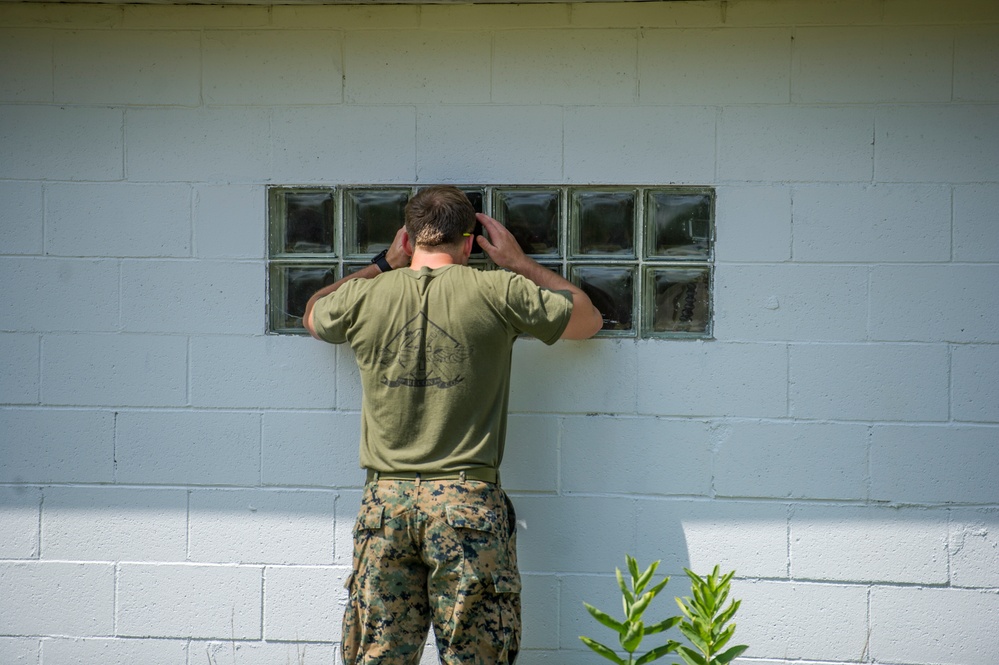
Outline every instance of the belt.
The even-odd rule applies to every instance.
[[[497,484],[499,479],[499,474],[497,470],[492,468],[482,467],[453,472],[379,472],[368,469],[366,483],[381,480],[397,480],[414,481],[418,483],[422,481],[457,480],[462,482],[469,480],[475,480]]]

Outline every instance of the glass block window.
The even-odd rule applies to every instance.
[[[672,186],[459,185],[477,210],[495,218],[510,230],[526,254],[580,286],[604,315],[604,326],[597,337],[668,338],[710,338],[711,332],[715,191],[708,187]],[[268,188],[268,333],[304,334],[301,318],[308,298],[318,289],[367,265],[375,254],[388,246],[403,223],[405,205],[419,187],[414,185],[313,187],[277,186]],[[469,264],[479,269],[497,269],[476,245]]]

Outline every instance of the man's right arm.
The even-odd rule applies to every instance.
[[[477,236],[476,241],[497,265],[528,278],[537,285],[551,290],[568,291],[572,294],[573,307],[571,317],[560,338],[577,340],[590,338],[603,327],[603,317],[587,295],[579,287],[525,255],[513,235],[499,222],[479,212],[477,216],[490,237]]]

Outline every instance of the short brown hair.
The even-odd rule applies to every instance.
[[[405,209],[405,224],[407,232],[416,245],[431,247],[456,244],[462,240],[463,234],[470,232],[475,225],[475,210],[466,195],[455,186],[431,186],[420,190],[408,202]]]

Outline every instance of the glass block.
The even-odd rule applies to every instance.
[[[534,256],[559,255],[559,224],[561,209],[561,198],[559,189],[496,189],[494,193],[494,217],[510,230],[525,253]]]
[[[645,209],[646,223],[645,252],[646,257],[687,258],[707,261],[710,251],[713,208],[713,196],[711,192],[699,191],[648,190]]]
[[[646,329],[654,334],[675,333],[691,333],[697,336],[705,336],[709,333],[710,317],[710,268],[670,268],[646,267],[645,279],[644,310]]]
[[[572,281],[580,286],[603,315],[604,324],[601,332],[631,335],[636,332],[634,319],[635,268],[631,266],[576,265],[571,267]]]
[[[484,190],[481,188],[468,188],[460,187],[461,191],[465,193],[473,207],[477,213],[484,213]]]
[[[278,332],[303,329],[301,318],[310,297],[321,288],[336,281],[336,267],[328,265],[295,265],[273,264],[270,267],[270,330]]]
[[[351,255],[374,254],[390,246],[395,234],[404,224],[405,207],[410,197],[410,188],[396,189],[364,189],[346,190],[344,194],[344,221],[347,238],[347,248],[346,253]]]
[[[332,190],[305,190],[271,189],[269,193],[270,201],[270,247],[271,255],[291,254],[329,254],[334,252],[335,226],[336,226],[334,198]]]
[[[606,256],[630,258],[635,256],[635,216],[637,192],[633,189],[572,189],[570,193],[570,226],[572,230],[572,240],[571,251],[573,255]]]

